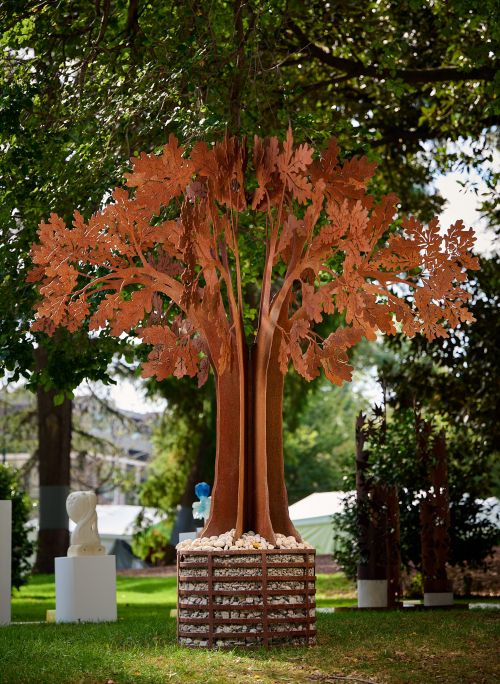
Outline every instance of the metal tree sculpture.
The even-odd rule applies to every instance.
[[[245,142],[229,136],[213,147],[199,141],[187,155],[172,135],[160,155],[144,154],[132,161],[133,169],[126,182],[136,192],[115,189],[112,202],[86,222],[77,211],[71,228],[55,213],[39,228],[39,243],[33,247],[33,281],[42,280],[36,328],[51,333],[60,325],[74,331],[83,324],[96,331],[108,326],[112,336],[131,330],[153,348],[143,368],[143,376],[198,376],[199,385],[206,380],[210,366],[215,374],[217,401],[217,456],[212,511],[204,535],[220,534],[235,527],[237,536],[252,528],[272,543],[276,531],[300,538],[289,519],[283,469],[282,440],[282,402],[284,378],[290,361],[309,382],[322,371],[336,385],[352,378],[347,351],[363,338],[374,339],[377,331],[390,334],[400,329],[409,335],[422,331],[429,339],[446,335],[445,320],[452,326],[472,318],[466,308],[465,269],[477,267],[477,260],[469,253],[475,238],[459,221],[442,235],[435,219],[426,228],[413,218],[402,219],[402,229],[391,233],[397,199],[392,193],[377,203],[365,191],[376,165],[361,157],[340,163],[335,139],[317,158],[308,144],[294,146],[291,129],[282,145],[276,138],[254,140],[252,175]],[[260,306],[255,332],[245,334],[243,269],[252,268],[250,255],[241,257],[250,236],[265,243],[265,260],[259,284]],[[314,330],[314,324],[337,312],[342,323],[323,340]]]

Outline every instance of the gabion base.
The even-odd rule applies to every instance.
[[[179,644],[190,647],[221,648],[271,646],[306,646],[316,644],[315,601],[315,550],[301,550],[275,549],[271,550],[181,551],[177,556],[178,600],[177,636]]]

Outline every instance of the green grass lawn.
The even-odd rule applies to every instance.
[[[226,684],[230,682],[289,682],[334,684],[347,677],[379,683],[420,684],[449,683],[492,684],[500,679],[499,660],[495,657],[500,621],[496,611],[369,612],[348,612],[318,615],[318,647],[225,652],[182,649],[175,644],[175,620],[168,615],[176,600],[175,578],[146,578],[118,577],[117,587],[119,619],[117,623],[80,625],[16,624],[0,629],[0,684],[66,684],[187,683]],[[53,576],[38,576],[13,599],[13,621],[43,621],[47,609],[55,608]],[[342,575],[318,576],[318,606],[347,605],[354,602],[353,588]]]

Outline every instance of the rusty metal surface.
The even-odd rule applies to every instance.
[[[191,551],[178,553],[178,605],[177,638],[182,642],[183,638],[206,642],[209,649],[217,642],[230,642],[229,646],[270,646],[278,640],[292,643],[299,638],[305,645],[314,643],[316,635],[315,616],[310,614],[315,608],[315,550],[302,550],[275,549],[271,550]],[[301,596],[301,603],[269,603],[274,596]],[[225,626],[248,626],[248,630],[243,632],[219,632],[216,627]],[[185,598],[192,595],[206,598],[206,604],[187,604]],[[276,569],[304,570],[302,575],[276,575]],[[215,603],[217,597],[230,599],[236,597],[241,598],[241,603]],[[269,588],[270,583],[290,584],[296,582],[297,588]],[[274,561],[273,556],[297,557],[298,561],[286,562]],[[185,574],[188,569],[198,570],[206,567],[206,574],[194,576]],[[203,583],[207,588],[197,590],[182,588],[187,583],[194,585]],[[236,582],[242,586],[238,589],[220,589],[224,584]],[[259,569],[261,574],[241,575],[237,571]],[[249,604],[244,602],[248,596],[260,597],[260,602]],[[188,625],[206,627],[203,631],[195,632],[187,630]],[[216,570],[235,570],[229,575],[215,575]],[[294,616],[274,614],[281,611],[304,613]],[[260,617],[243,617],[244,612],[260,613]],[[205,612],[206,617],[193,617],[188,613]],[[253,562],[246,562],[245,557],[259,559]],[[217,617],[222,613],[228,613],[229,617]],[[253,588],[248,589],[243,586],[250,583]],[[195,647],[200,644],[188,644]]]

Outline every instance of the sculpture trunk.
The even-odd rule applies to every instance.
[[[203,532],[203,536],[218,535],[235,527],[238,537],[245,531],[254,530],[269,541],[274,541],[276,532],[301,538],[290,521],[288,513],[288,502],[284,477],[282,426],[282,410],[284,379],[278,364],[279,337],[275,336],[263,344],[261,339],[246,349],[244,375],[227,372],[217,378],[217,448],[215,478],[212,496],[212,506],[210,518]],[[240,425],[244,425],[243,454],[239,452],[240,436]],[[244,392],[239,391],[241,381],[244,385]]]

